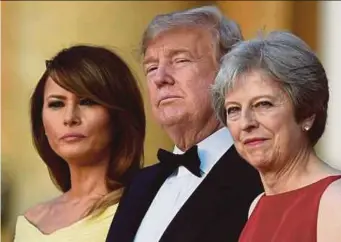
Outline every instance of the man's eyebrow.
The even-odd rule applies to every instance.
[[[192,52],[187,48],[177,48],[179,49],[175,49],[169,50],[167,54],[166,55],[170,57],[180,54],[187,54],[192,57],[193,57]],[[145,58],[142,63],[144,65],[148,64],[152,62],[156,62],[157,60],[158,59],[152,56],[149,57]]]
[[[143,60],[142,64],[144,65],[148,64],[152,62],[155,62],[156,60],[156,58],[155,58],[151,56],[152,57],[148,57]]]
[[[170,51],[169,54],[171,56],[177,55],[180,54],[187,54],[191,56],[192,56],[192,55],[191,51],[187,48],[182,48],[180,49],[175,49]]]

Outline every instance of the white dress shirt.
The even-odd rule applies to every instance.
[[[134,242],[158,242],[166,229],[179,210],[194,191],[203,180],[211,169],[222,156],[231,146],[233,142],[232,138],[227,128],[224,127],[197,144],[198,148],[198,155],[201,161],[200,168],[203,173],[201,177],[198,177],[194,175],[184,167],[182,166],[176,169],[174,173],[167,178],[157,193],[144,217],[136,234]],[[173,153],[180,154],[184,153],[179,148],[175,146]]]

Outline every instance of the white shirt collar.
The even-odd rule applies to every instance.
[[[219,130],[215,132],[197,144],[198,148],[198,155],[201,161],[200,168],[206,175],[221,157],[233,144],[233,140],[229,131],[225,126]],[[173,151],[174,154],[183,154],[184,152],[180,150],[176,145]],[[178,175],[188,172],[186,168],[180,167],[185,169],[179,169]]]

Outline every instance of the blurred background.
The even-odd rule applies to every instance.
[[[246,39],[254,37],[260,30],[269,31],[276,29],[290,30],[302,38],[317,52],[327,71],[330,81],[331,96],[327,129],[323,137],[317,146],[317,150],[321,157],[332,165],[341,169],[341,160],[337,153],[340,143],[337,139],[341,134],[338,124],[341,120],[341,112],[337,104],[341,104],[341,70],[336,69],[341,53],[341,29],[338,25],[341,21],[341,2],[297,1],[121,1],[1,1],[1,132],[1,226],[3,242],[12,241],[17,216],[33,205],[57,195],[58,192],[50,180],[45,166],[36,153],[31,142],[29,115],[29,99],[34,87],[45,68],[45,60],[50,58],[62,48],[78,43],[102,45],[114,49],[127,61],[139,79],[144,96],[147,115],[147,134],[145,146],[145,165],[154,164],[157,149],[161,147],[171,149],[173,144],[152,119],[146,95],[145,81],[137,53],[140,37],[145,27],[155,15],[205,5],[218,5],[225,15],[239,22]]]

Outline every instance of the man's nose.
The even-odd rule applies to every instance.
[[[172,74],[172,72],[169,66],[165,65],[160,65],[156,71],[154,78],[154,80],[153,80],[155,84],[158,88],[163,86],[164,85],[170,85],[174,84],[174,80]]]

